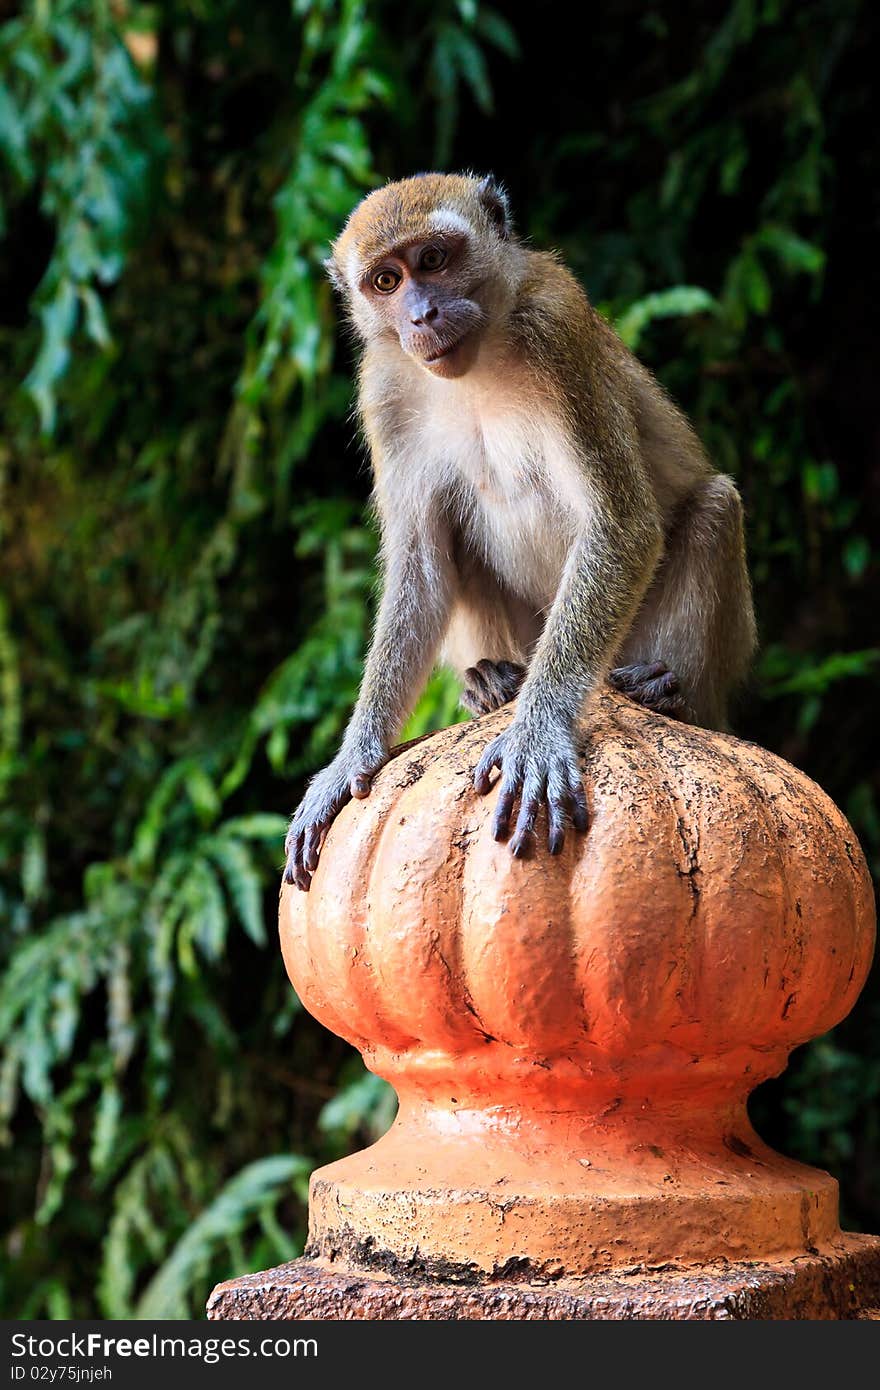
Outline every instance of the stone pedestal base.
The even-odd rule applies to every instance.
[[[301,1259],[264,1272],[244,1276],[216,1286],[208,1303],[208,1318],[218,1320],[849,1320],[876,1317],[880,1301],[880,1236],[842,1235],[831,1252],[771,1262],[740,1262],[687,1269],[636,1270],[580,1279],[535,1283],[505,1282],[445,1283],[342,1266],[322,1259]]]

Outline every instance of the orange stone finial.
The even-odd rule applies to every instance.
[[[596,699],[588,722],[585,778],[592,819],[587,835],[569,834],[561,857],[518,860],[489,833],[494,798],[475,795],[471,772],[483,746],[512,717],[509,708],[404,749],[377,778],[369,799],[348,805],[328,835],[310,893],[283,889],[280,939],[289,975],[307,1009],[360,1050],[368,1066],[395,1086],[401,1105],[393,1128],[377,1143],[312,1175],[308,1256],[320,1266],[432,1281],[551,1287],[566,1294],[607,1282],[667,1269],[680,1279],[743,1260],[786,1269],[793,1260],[843,1269],[850,1289],[856,1264],[880,1285],[880,1241],[840,1233],[835,1180],[771,1151],[756,1135],[746,1114],[747,1096],[759,1082],[782,1071],[792,1048],[837,1024],[851,1008],[865,980],[874,943],[874,899],[862,853],[844,816],[812,781],[770,753],[726,735],[679,725],[609,692]],[[455,1316],[623,1316],[618,1312],[455,1312]],[[386,1310],[366,1316],[451,1316]],[[839,1306],[807,1316],[846,1316]]]

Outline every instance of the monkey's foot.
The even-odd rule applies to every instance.
[[[612,670],[609,675],[609,683],[617,690],[651,710],[688,723],[694,720],[693,712],[688,704],[680,687],[677,675],[668,669],[664,663],[656,661],[649,663],[637,663]]]
[[[507,661],[494,662],[484,658],[474,667],[467,669],[464,674],[465,685],[460,702],[474,717],[492,712],[513,699],[519,691],[526,674],[525,668]]]

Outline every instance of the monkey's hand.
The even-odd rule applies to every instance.
[[[308,891],[328,829],[343,806],[353,798],[364,799],[369,795],[374,775],[387,760],[387,754],[348,752],[343,748],[332,762],[312,779],[303,798],[292,819],[285,839],[286,865],[283,881],[295,884],[301,891]]]
[[[523,857],[531,847],[538,811],[546,802],[548,814],[548,847],[551,854],[558,854],[563,847],[566,820],[569,815],[576,830],[585,831],[588,825],[588,807],[576,749],[571,733],[563,728],[534,727],[531,721],[515,721],[488,745],[475,770],[474,781],[477,791],[484,796],[493,785],[489,775],[495,766],[502,770],[492,829],[494,839],[507,838],[514,806],[519,799],[519,813],[510,847],[515,856]]]

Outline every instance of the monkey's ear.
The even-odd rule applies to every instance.
[[[478,189],[478,197],[490,220],[500,236],[505,239],[510,235],[511,227],[511,220],[509,204],[506,192],[500,184],[496,182],[494,176],[490,174],[481,180]]]
[[[336,290],[341,292],[344,287],[344,283],[342,275],[338,266],[332,255],[323,261],[324,270]]]

